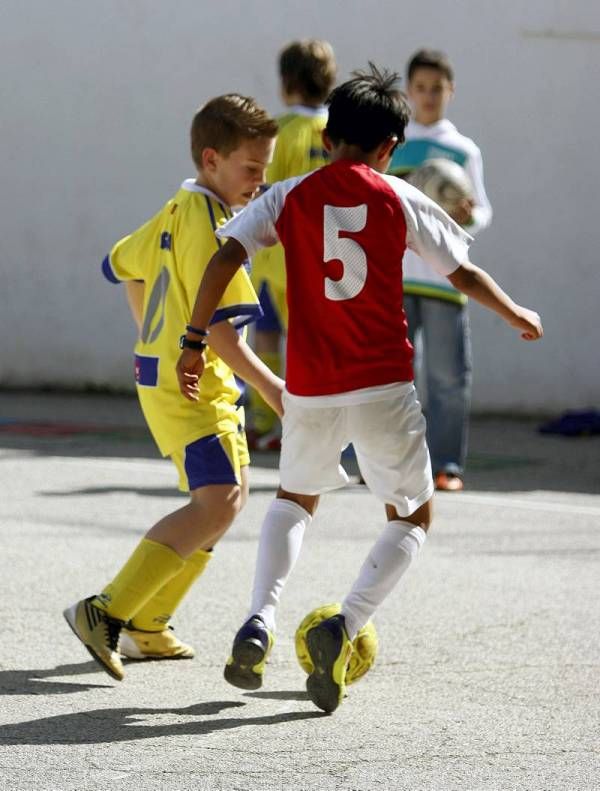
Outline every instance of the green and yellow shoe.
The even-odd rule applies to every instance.
[[[307,646],[314,669],[307,679],[306,686],[309,697],[316,706],[326,712],[331,713],[338,707],[345,695],[346,686],[345,682],[347,669],[353,649],[345,627],[345,620],[343,615],[339,614],[326,619],[306,633]]]
[[[224,679],[232,685],[245,690],[258,690],[262,685],[264,670],[274,642],[274,636],[264,623],[260,616],[255,615],[245,622],[236,635],[233,644],[231,655],[227,661],[224,671]]]

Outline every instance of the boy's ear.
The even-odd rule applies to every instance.
[[[215,170],[218,156],[216,149],[207,147],[202,150],[202,169],[211,172]]]
[[[398,144],[398,136],[392,135],[380,144],[377,154],[377,159],[382,161],[391,158],[395,148]]]
[[[331,153],[334,147],[334,146],[326,130],[327,129],[323,129],[322,134],[322,138],[323,146],[327,152]]]

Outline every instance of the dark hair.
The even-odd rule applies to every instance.
[[[396,86],[399,79],[399,75],[384,69],[380,71],[373,63],[369,62],[369,71],[354,71],[351,79],[334,89],[327,100],[329,114],[326,131],[334,146],[342,142],[352,145],[357,145],[365,152],[372,151],[381,143],[393,136],[398,137],[398,143],[404,142],[404,131],[410,116],[410,111],[404,96]]]
[[[202,151],[206,148],[213,148],[226,157],[244,141],[265,137],[274,138],[278,131],[277,122],[269,116],[265,110],[257,104],[253,98],[234,94],[226,94],[212,99],[197,111],[193,119],[190,133],[192,158],[199,169],[202,163]]]
[[[327,41],[315,39],[307,39],[292,42],[282,50],[279,56],[279,72],[284,90],[288,93],[298,93],[306,102],[324,102],[335,82],[336,72],[336,64],[333,49]]]
[[[416,70],[420,68],[426,68],[435,69],[441,72],[450,82],[454,82],[454,73],[453,68],[446,54],[437,50],[423,48],[413,54],[407,65],[407,80],[410,82]]]

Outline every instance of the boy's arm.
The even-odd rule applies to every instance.
[[[125,282],[126,293],[128,304],[139,333],[141,332],[143,321],[144,282],[131,280]]]
[[[510,325],[521,331],[521,337],[525,340],[536,340],[542,337],[543,330],[540,318],[536,312],[516,304],[500,287],[488,273],[471,263],[466,261],[447,277],[451,284],[457,289],[497,313]]]
[[[232,324],[228,321],[222,321],[212,326],[208,343],[214,352],[242,379],[258,391],[269,405],[280,417],[283,413],[281,395],[285,383],[266,366],[251,349]]]
[[[255,354],[229,321],[225,320],[211,326],[210,335],[207,343],[218,356],[241,378],[257,390],[269,405],[280,417],[283,413],[281,395],[285,383],[268,368]],[[177,364],[177,373],[181,391],[188,400],[198,400],[199,379],[205,363],[201,352],[185,348]],[[194,373],[199,369],[200,373]]]
[[[239,268],[247,257],[246,249],[236,239],[229,239],[212,257],[206,269],[197,294],[189,325],[206,331],[218,305],[227,287]],[[181,392],[189,400],[197,400],[198,381],[204,369],[204,362],[202,351],[188,348],[184,348],[176,366],[177,375]],[[211,328],[209,344],[214,348],[213,333],[220,334],[218,329],[223,321]],[[215,348],[216,353],[242,377],[246,377]],[[198,335],[187,331],[186,338],[191,341],[199,341]]]

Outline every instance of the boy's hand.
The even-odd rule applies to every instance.
[[[184,349],[179,358],[176,366],[176,370],[180,391],[188,400],[195,401],[199,401],[199,381],[204,369],[204,357],[201,351],[189,349]]]
[[[274,410],[280,419],[283,414],[282,395],[285,385],[285,381],[278,377],[274,377],[274,382],[261,388],[261,394],[268,405]]]
[[[528,341],[540,339],[543,335],[543,329],[540,317],[535,311],[519,306],[518,305],[515,313],[514,318],[509,321],[510,325],[521,331],[521,338]]]
[[[474,200],[467,198],[461,199],[453,210],[448,212],[450,217],[461,226],[467,226],[472,222],[473,216]]]

